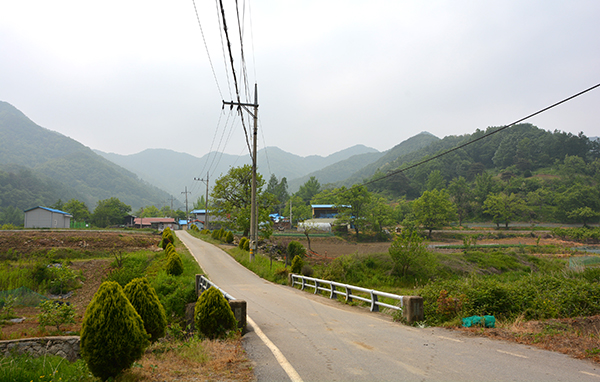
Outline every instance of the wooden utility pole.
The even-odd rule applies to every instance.
[[[244,108],[254,119],[253,138],[253,146],[251,154],[252,160],[252,175],[251,198],[251,208],[250,231],[250,261],[254,260],[257,247],[258,231],[258,221],[257,217],[258,213],[256,202],[257,174],[257,141],[258,119],[258,99],[257,84],[255,84],[255,99],[253,104],[236,102],[229,102],[223,101],[224,105],[236,106]],[[248,107],[253,107],[253,112],[248,109]]]
[[[207,174],[206,179],[196,178],[193,180],[205,182],[206,186],[206,190],[205,209],[205,223],[204,225],[206,229],[209,229],[209,211],[208,207],[209,187],[209,174],[207,171]]]
[[[187,185],[184,192],[180,192],[183,194],[185,194],[186,206],[186,220],[189,225],[189,218],[188,201],[188,194],[191,193],[187,191]]]

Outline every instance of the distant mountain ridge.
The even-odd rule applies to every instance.
[[[238,156],[223,153],[211,152],[199,158],[192,155],[165,149],[148,149],[139,153],[128,155],[123,155],[95,150],[96,153],[126,169],[136,174],[142,179],[175,195],[180,194],[186,188],[191,189],[195,178],[205,179],[210,168],[209,181],[211,187],[215,179],[226,173],[230,167],[235,167],[251,163],[249,154]],[[276,147],[267,147],[257,152],[258,171],[267,182],[271,174],[275,174],[279,180],[284,176],[289,181],[358,155],[370,154],[379,155],[378,151],[363,145],[356,145],[325,157],[316,155],[304,157],[286,152]],[[192,195],[193,201],[200,195],[204,195],[204,191],[200,191],[197,195]],[[198,190],[206,190],[204,186],[192,188]]]
[[[159,206],[164,203],[170,195],[147,183],[142,182],[135,174],[94,153],[91,149],[68,137],[37,125],[9,103],[0,101],[0,169],[7,176],[2,178],[2,196],[0,200],[0,208],[10,206],[22,209],[34,207],[31,203],[48,205],[57,201],[48,198],[63,195],[63,202],[68,198],[74,197],[86,203],[90,209],[94,208],[97,201],[115,196],[134,209],[151,204]],[[28,179],[32,182],[40,181],[55,189],[55,191],[31,195],[27,198],[20,197],[32,193],[23,182],[18,183],[17,179]],[[9,175],[22,173],[25,178]]]

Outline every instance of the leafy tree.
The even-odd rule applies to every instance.
[[[339,204],[339,193],[340,189],[325,189],[314,195],[310,201],[309,205],[316,204]]]
[[[307,182],[300,186],[299,190],[296,194],[301,198],[305,204],[309,204],[314,196],[321,191],[321,186],[319,182],[315,176],[311,176]]]
[[[89,221],[91,216],[88,208],[86,204],[76,199],[71,199],[66,203],[65,203],[63,207],[65,212],[67,212],[72,215],[75,221],[82,222]]]
[[[450,183],[448,189],[449,193],[456,208],[459,221],[459,225],[462,225],[463,220],[468,216],[471,206],[471,202],[472,196],[471,189],[467,182],[465,178],[461,176],[458,178],[454,178]]]
[[[307,240],[308,248],[311,252],[312,251],[310,238],[310,234],[315,232],[318,228],[315,222],[310,221],[306,221],[299,225],[299,229],[305,236]]]
[[[117,375],[132,365],[134,361],[140,359],[149,343],[149,336],[145,331],[142,319],[125,295],[120,285],[113,281],[107,281],[102,283],[86,310],[82,324],[80,346],[82,356],[93,375],[104,380]]]
[[[426,189],[430,191],[435,189],[440,190],[445,189],[446,187],[446,182],[440,170],[434,170],[429,174],[426,185]]]
[[[519,216],[522,216],[528,209],[523,199],[513,193],[509,195],[502,193],[497,193],[493,194],[490,194],[484,203],[484,212],[491,216],[493,221],[497,224],[498,228],[500,222],[504,222],[507,229],[509,224],[509,223]]]
[[[123,203],[116,197],[111,197],[111,198],[99,201],[92,215],[92,223],[99,227],[107,227],[113,225],[119,225],[124,223],[124,219],[131,210],[130,206]]]
[[[556,194],[556,200],[558,217],[562,220],[572,220],[577,216],[575,215],[568,216],[575,211],[588,206],[592,211],[596,211],[600,210],[600,193],[597,187],[590,186],[575,182],[574,184],[561,193]],[[582,222],[581,218],[574,221]]]
[[[393,272],[405,278],[411,270],[417,267],[421,269],[423,276],[427,276],[435,267],[435,259],[427,250],[422,238],[418,234],[415,230],[406,229],[393,241],[388,251],[391,258],[394,263],[394,268]]]
[[[58,200],[55,204],[50,206],[51,208],[59,210],[64,211],[64,204],[61,199],[58,199]]]
[[[286,204],[285,210],[289,213],[290,209],[290,203],[292,210],[292,216],[293,222],[291,222],[292,226],[295,223],[309,219],[312,217],[312,210],[310,205],[305,204],[301,197],[295,194],[289,198]]]
[[[583,223],[584,228],[588,226],[587,223],[596,220],[600,217],[600,213],[591,209],[592,208],[585,206],[587,207],[581,207],[575,210],[568,213],[568,217],[573,220],[579,222]]]
[[[449,196],[446,190],[439,190],[435,189],[431,191],[425,191],[421,197],[413,202],[413,212],[417,223],[421,225],[429,231],[428,237],[431,237],[432,230],[447,225],[456,216],[456,208],[449,199]]]
[[[74,317],[75,317],[75,308],[69,304],[53,300],[44,300],[39,306],[41,312],[38,316],[38,322],[41,327],[50,326],[55,326],[57,331],[61,331],[60,325],[75,323]]]
[[[17,226],[24,226],[24,213],[16,207],[11,205],[4,208],[5,209],[0,209],[0,223],[12,225]]]
[[[361,185],[355,186],[348,189],[342,187],[339,194],[337,207],[339,212],[337,219],[338,221],[347,222],[353,226],[356,234],[357,241],[359,241],[359,230],[363,229],[366,226],[367,220],[368,207],[371,200],[371,193],[367,190],[366,186]]]
[[[394,211],[392,207],[387,203],[383,197],[377,196],[373,196],[370,204],[367,210],[368,212],[368,221],[374,232],[380,235],[384,235],[383,234],[384,227],[388,226],[394,223]]]
[[[229,170],[227,174],[222,176],[216,180],[211,195],[211,197],[215,204],[214,213],[219,216],[230,221],[231,225],[243,232],[243,236],[247,236],[250,230],[252,169],[250,165],[245,165],[241,167],[234,167]],[[261,175],[257,173],[257,183],[256,194],[258,218],[259,223],[270,221],[268,216],[270,208],[275,202],[274,196],[261,190],[264,185],[264,181]]]

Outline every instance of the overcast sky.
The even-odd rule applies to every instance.
[[[478,128],[505,125],[600,82],[600,1],[504,0],[499,1],[255,0],[247,3],[240,13],[248,81],[252,102],[254,82],[259,83],[259,148],[272,145],[301,156],[316,154],[325,156],[359,143],[383,151],[424,130],[440,137],[470,133]],[[195,0],[209,53],[207,53],[192,1],[91,1],[0,0],[0,99],[15,106],[40,126],[62,133],[94,149],[130,155],[148,148],[166,148],[199,156],[218,149],[230,154],[248,154],[240,118],[222,108],[222,101],[235,98],[230,68],[226,69],[215,1]],[[529,121],[541,128],[600,136],[600,88]],[[232,42],[234,65],[241,85],[238,22],[232,0],[223,0],[227,5],[225,17]]]

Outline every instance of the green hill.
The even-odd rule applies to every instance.
[[[148,205],[160,205],[169,197],[167,193],[140,180],[137,176],[94,153],[91,149],[72,139],[37,125],[12,105],[0,101],[0,187],[2,191],[0,199],[0,209],[15,208],[21,210],[38,205],[52,205],[60,198],[64,202],[73,197],[85,202],[92,211],[98,201],[114,196],[135,209]]]

